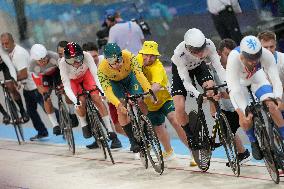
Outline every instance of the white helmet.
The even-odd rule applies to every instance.
[[[240,50],[242,54],[246,59],[253,60],[259,59],[262,53],[262,48],[261,43],[257,37],[250,35],[243,38],[240,43]]]
[[[30,53],[31,59],[36,60],[40,60],[45,57],[46,57],[47,53],[47,50],[43,45],[39,44],[34,44],[31,48]]]
[[[198,48],[202,47],[206,45],[206,39],[204,35],[200,30],[196,28],[191,28],[193,29],[190,29],[186,32],[184,36],[184,40],[187,47],[188,46]]]

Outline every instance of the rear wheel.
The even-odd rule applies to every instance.
[[[256,135],[259,142],[260,147],[264,157],[264,161],[269,174],[273,181],[277,184],[279,183],[279,172],[277,166],[275,162],[274,155],[271,148],[270,141],[267,131],[265,127],[257,116],[256,118],[255,116],[254,121],[256,131]]]
[[[220,115],[219,122],[220,131],[219,134],[220,140],[225,150],[227,158],[228,158],[229,164],[235,176],[239,176],[240,172],[240,168],[239,161],[237,155],[238,154],[235,141],[234,138],[234,136],[231,130],[230,126],[226,117],[225,114],[221,113]]]
[[[6,102],[7,109],[11,117],[11,120],[15,130],[16,136],[19,144],[20,146],[23,140],[23,142],[25,141],[24,138],[23,130],[20,124],[18,123],[19,119],[17,108],[13,100],[11,99],[5,98],[5,102]]]

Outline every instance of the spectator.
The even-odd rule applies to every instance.
[[[236,13],[241,13],[242,11],[240,6],[238,2],[238,0],[207,0],[208,11],[211,13],[214,24],[221,38],[221,39],[230,38],[234,40],[239,45],[242,38],[242,35],[239,26],[237,18],[235,14]]]
[[[112,9],[108,9],[107,11],[106,9],[104,23],[102,25],[103,28],[96,33],[96,34],[98,38],[97,42],[98,44],[99,49],[101,49],[107,43],[109,35],[109,31],[111,27],[115,24],[115,18],[119,16],[119,13],[115,11]]]
[[[122,49],[126,49],[132,53],[136,55],[137,55],[139,51],[142,47],[142,44],[144,40],[144,36],[142,31],[140,27],[136,22],[130,21],[125,21],[124,22],[120,15],[121,14],[117,14],[115,18],[115,25],[110,28],[109,35],[108,43],[115,43]]]

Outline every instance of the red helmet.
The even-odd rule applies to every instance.
[[[75,42],[69,42],[64,49],[65,60],[66,59],[68,59],[80,56],[83,56],[83,51],[79,44]]]

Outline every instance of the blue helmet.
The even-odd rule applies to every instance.
[[[243,38],[240,43],[240,50],[243,56],[247,59],[252,60],[256,60],[260,58],[262,54],[262,48],[261,43],[257,37],[250,35]]]

